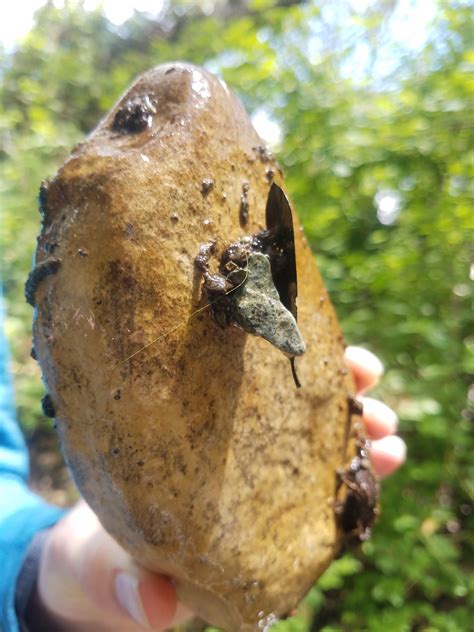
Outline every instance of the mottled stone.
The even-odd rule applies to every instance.
[[[247,277],[245,283],[232,296],[232,314],[235,321],[241,328],[250,333],[260,336],[291,357],[302,355],[305,351],[305,344],[295,319],[291,313],[281,302],[276,288],[273,282],[269,257],[263,254],[255,253],[249,257],[247,265]]]
[[[348,398],[354,387],[344,368],[342,334],[327,294],[303,234],[296,229],[294,241],[298,280],[297,321],[307,351],[297,359],[302,388],[296,389],[286,356],[275,346],[236,327],[218,327],[201,293],[201,276],[193,261],[204,242],[215,241],[217,253],[266,227],[266,206],[273,182],[284,189],[281,171],[253,128],[243,108],[226,86],[206,71],[187,64],[175,63],[150,70],[139,78],[88,138],[76,147],[47,188],[47,221],[38,240],[36,267],[48,260],[50,243],[62,265],[33,289],[35,303],[34,344],[52,402],[63,450],[81,492],[106,528],[141,565],[174,577],[179,598],[204,619],[228,632],[255,632],[290,612],[338,553],[344,536],[335,514],[337,471],[346,468],[356,454]],[[266,262],[257,256],[249,270],[249,281],[239,308],[241,322],[294,354],[303,347],[294,324],[271,299]],[[243,182],[248,183],[250,211],[245,227],[238,221]],[[207,178],[216,183],[215,190],[204,196],[201,185]],[[253,318],[252,305],[267,310],[266,317]],[[347,486],[340,484],[337,502],[343,503]],[[217,272],[217,260],[210,259],[210,273]],[[300,226],[297,214],[290,208],[294,226]],[[266,175],[270,168],[275,175],[270,183]]]

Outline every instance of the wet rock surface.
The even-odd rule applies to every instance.
[[[223,84],[204,70],[176,62],[142,74],[94,132],[77,147],[53,179],[42,189],[41,206],[45,218],[36,253],[36,266],[50,260],[52,247],[61,264],[53,273],[35,279],[29,296],[35,301],[34,347],[43,372],[50,411],[54,413],[64,453],[80,490],[105,527],[143,566],[174,576],[179,596],[204,619],[230,632],[259,630],[289,613],[336,555],[345,536],[334,508],[344,502],[344,490],[337,473],[356,455],[348,393],[354,390],[343,364],[343,341],[336,317],[321,280],[293,209],[295,253],[298,276],[298,328],[307,347],[297,366],[303,388],[296,390],[286,356],[272,344],[237,327],[220,328],[212,317],[202,292],[202,277],[193,262],[203,243],[213,240],[218,257],[228,245],[266,228],[265,209],[272,181],[284,188],[280,169],[255,132],[240,104]]]

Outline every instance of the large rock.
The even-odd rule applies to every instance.
[[[272,181],[283,187],[282,172],[256,133],[241,106],[223,83],[202,69],[179,63],[157,67],[141,76],[86,141],[77,146],[54,179],[42,186],[40,197],[44,220],[27,295],[37,305],[33,342],[49,393],[44,405],[55,417],[64,452],[80,491],[108,531],[144,566],[174,576],[180,597],[204,619],[228,631],[256,631],[291,611],[340,549],[342,533],[335,510],[336,495],[342,493],[337,473],[356,454],[351,432],[350,380],[343,363],[343,342],[337,320],[294,210],[293,215],[298,284],[298,323],[307,351],[294,362],[302,388],[296,388],[287,357],[270,343],[235,326],[218,327],[202,291],[202,273],[193,263],[203,244],[216,241],[209,263],[210,274],[217,271],[219,254],[231,243],[266,228],[265,210]]]

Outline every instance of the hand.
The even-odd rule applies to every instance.
[[[392,473],[404,463],[406,456],[406,446],[403,440],[395,435],[398,425],[398,419],[394,411],[380,401],[360,395],[377,384],[383,372],[383,366],[378,358],[370,352],[362,348],[350,346],[346,348],[345,357],[346,364],[352,373],[358,393],[358,398],[364,407],[362,417],[369,438],[372,440],[371,457],[375,471],[383,478]]]
[[[62,624],[62,630],[74,632],[137,632],[146,628],[161,630],[184,621],[193,614],[177,601],[175,590],[170,580],[163,576],[149,572],[137,566],[130,557],[103,528],[95,515],[82,500],[72,511],[51,530],[41,558],[38,586],[40,600],[51,616]],[[369,437],[373,440],[371,454],[374,467],[379,475],[386,476],[399,467],[405,459],[406,448],[404,442],[394,434],[397,428],[397,417],[391,409],[379,401],[360,396],[364,409],[363,418]],[[352,372],[359,395],[376,384],[383,372],[383,366],[373,354],[361,348],[347,347],[345,357],[346,363]]]
[[[104,529],[96,516],[84,501],[80,501],[65,517],[51,529],[41,556],[38,581],[38,597],[47,614],[66,632],[139,632],[145,629],[162,630],[182,622],[192,616],[191,612],[177,601],[175,590],[170,580],[164,576],[147,571],[134,563],[129,555]]]

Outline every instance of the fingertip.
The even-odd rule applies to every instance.
[[[114,579],[114,589],[117,600],[123,612],[141,627],[146,629],[150,627],[148,618],[144,606],[140,588],[140,578],[136,575],[129,572],[118,572]]]
[[[371,451],[371,459],[375,470],[378,475],[383,478],[388,476],[398,469],[405,461],[407,449],[405,442],[398,435],[391,435],[372,442]]]
[[[363,411],[362,418],[368,434],[371,439],[380,439],[388,435],[392,435],[396,433],[398,426],[398,418],[395,412],[389,406],[378,400],[364,396],[361,400],[363,407]]]
[[[347,365],[353,374],[357,389],[360,392],[372,387],[378,382],[384,371],[383,365],[379,358],[371,352],[363,348],[354,346],[348,346],[345,350],[344,358]]]
[[[176,592],[170,580],[165,576],[145,571],[142,575],[139,587],[139,591],[141,600],[145,614],[151,628],[155,630],[163,630],[170,627],[174,622],[177,612],[177,601]]]

